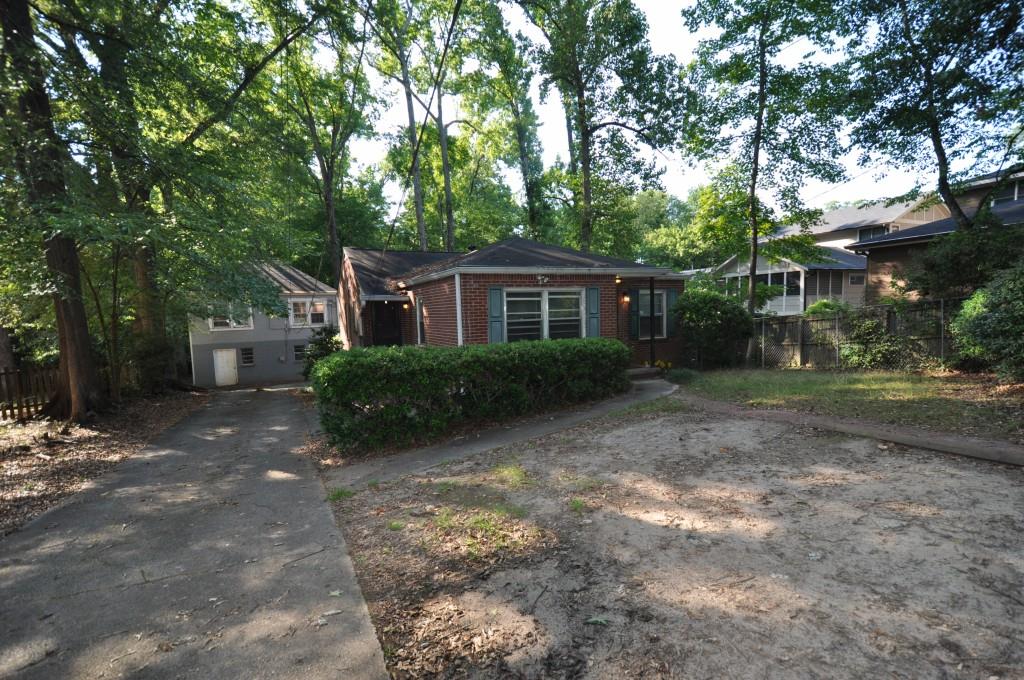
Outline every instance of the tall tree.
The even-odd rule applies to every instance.
[[[467,83],[464,98],[478,119],[483,120],[493,112],[499,112],[498,119],[511,130],[517,166],[523,186],[526,232],[532,239],[548,239],[546,224],[548,209],[543,194],[543,167],[540,142],[537,131],[538,123],[529,90],[535,73],[528,59],[528,46],[523,35],[512,36],[497,5],[489,2],[476,4],[472,22],[471,51],[485,68],[476,71],[466,77]]]
[[[878,154],[917,171],[936,171],[936,190],[961,229],[970,229],[975,222],[956,197],[957,179],[1024,159],[1024,6],[1016,0],[896,0],[849,0],[843,4],[842,14],[849,17],[851,87],[849,91],[849,115],[853,125],[852,141],[864,150],[865,163]]]
[[[748,310],[756,312],[756,281],[760,242],[766,235],[762,229],[764,193],[777,201],[790,222],[808,224],[816,217],[803,206],[798,193],[807,177],[838,182],[844,170],[835,160],[840,154],[836,110],[823,104],[839,99],[828,67],[807,59],[798,66],[789,68],[778,58],[783,50],[803,39],[824,40],[829,36],[830,3],[808,0],[782,3],[775,0],[700,0],[682,14],[692,32],[714,26],[719,34],[700,42],[691,71],[691,88],[703,96],[692,98],[694,125],[684,128],[684,148],[708,160],[732,156],[740,158],[735,170],[745,179],[749,253]]]
[[[86,313],[82,295],[78,246],[74,239],[62,232],[55,222],[68,197],[64,166],[67,148],[57,135],[40,52],[35,41],[35,31],[27,0],[1,0],[0,11],[4,40],[3,69],[5,94],[13,90],[13,103],[3,102],[3,118],[7,122],[9,138],[16,143],[16,165],[25,185],[26,196],[45,243],[45,257],[50,276],[60,348],[60,376],[58,393],[48,409],[52,414],[78,421],[86,419],[91,411],[102,403],[101,385],[93,357]],[[14,109],[8,117],[8,106]]]
[[[578,194],[579,218],[578,246],[585,252],[591,249],[594,227],[594,194],[595,176],[602,137],[618,132],[612,139],[617,147],[629,146],[632,153],[636,139],[656,148],[668,144],[672,127],[668,114],[675,102],[677,75],[674,60],[653,54],[647,38],[648,28],[645,17],[629,0],[517,0],[530,20],[544,35],[544,44],[537,49],[546,87],[555,87],[562,97],[572,125],[566,125],[570,135],[570,171],[574,176],[578,150],[579,184]]]

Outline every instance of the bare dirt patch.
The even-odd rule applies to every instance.
[[[89,480],[100,475],[139,450],[152,438],[207,402],[208,396],[200,393],[176,392],[164,396],[128,402],[118,409],[100,416],[95,422],[84,426],[67,425],[59,422],[40,420],[19,424],[11,423],[0,425],[0,536],[6,535],[78,490]]]
[[[348,542],[391,672],[397,677],[596,677],[1024,677],[1024,470],[910,449],[822,431],[688,412],[671,398],[624,414],[461,462],[427,475],[376,485],[356,494],[338,492],[334,506]]]

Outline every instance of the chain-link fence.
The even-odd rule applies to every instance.
[[[964,299],[956,299],[880,305],[859,308],[851,313],[812,318],[797,316],[766,316],[755,319],[755,339],[759,348],[754,360],[757,366],[768,368],[803,367],[833,369],[840,368],[868,368],[895,369],[912,368],[953,357],[954,349],[949,330],[949,323],[959,310]]]

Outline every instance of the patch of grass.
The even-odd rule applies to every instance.
[[[499,482],[504,485],[511,488],[521,488],[531,483],[531,480],[526,470],[522,466],[516,463],[498,465],[494,469],[494,473]]]
[[[577,514],[581,514],[585,511],[586,507],[586,503],[584,499],[576,497],[569,500],[569,508]]]
[[[355,495],[355,491],[341,487],[330,490],[328,494],[327,499],[331,502],[337,502],[348,499]]]
[[[449,508],[443,508],[433,519],[435,526],[441,529],[452,529],[455,525],[455,520],[453,511]]]
[[[441,494],[445,494],[457,488],[459,485],[455,482],[449,480],[445,480],[435,484],[435,490]]]
[[[379,489],[380,485],[379,480],[371,479],[366,482],[366,486],[371,489],[375,490]]]
[[[603,487],[605,484],[602,480],[588,477],[579,477],[572,481],[572,484],[577,490],[585,492],[594,491]]]
[[[1000,395],[997,384],[983,378],[955,375],[934,375],[888,371],[834,372],[803,370],[722,370],[702,373],[685,387],[689,390],[710,398],[756,407],[806,411],[826,415],[861,418],[891,424],[903,424],[974,435],[1007,436],[1020,440],[1024,437],[1024,408],[1011,398]]]
[[[396,520],[388,521],[387,526],[388,530],[393,531],[399,531],[404,529],[405,525],[403,522]]]
[[[681,368],[669,369],[665,374],[665,379],[670,382],[677,384],[686,384],[691,382],[700,377],[700,372],[691,369]]]

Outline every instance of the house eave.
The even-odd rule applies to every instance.
[[[412,277],[398,282],[400,287],[407,287],[450,277],[456,274],[524,275],[596,275],[617,276],[627,278],[650,278],[686,280],[686,276],[667,268],[634,267],[630,268],[592,267],[506,267],[460,266]]]

